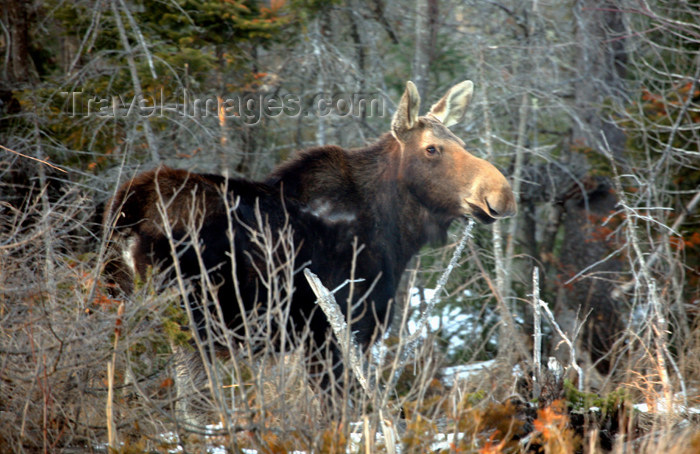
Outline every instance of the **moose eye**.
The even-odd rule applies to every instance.
[[[434,146],[431,145],[426,148],[426,154],[431,155],[435,155],[438,153],[438,149]]]

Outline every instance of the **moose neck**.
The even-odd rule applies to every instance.
[[[375,220],[374,230],[390,252],[394,254],[399,273],[403,271],[408,261],[428,242],[444,242],[451,219],[437,215],[421,203],[409,189],[401,174],[401,146],[391,134],[385,134],[375,143],[365,148],[350,152],[352,162],[357,161],[355,176],[358,186],[362,189],[364,199]]]
[[[353,230],[361,243],[376,245],[381,248],[396,277],[402,273],[411,257],[429,241],[444,240],[446,230],[451,220],[432,214],[409,190],[401,176],[401,146],[391,134],[385,134],[376,142],[363,148],[347,150],[334,146],[328,146],[310,149],[303,152],[295,159],[283,164],[272,173],[266,183],[280,187],[286,197],[299,201],[305,210],[330,223],[346,221],[342,228]]]

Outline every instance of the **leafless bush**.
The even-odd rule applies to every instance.
[[[100,404],[89,396],[101,393],[105,388],[100,382],[99,370],[103,368],[108,357],[110,338],[115,326],[116,317],[99,283],[98,260],[94,253],[81,258],[74,255],[71,244],[76,237],[86,238],[85,231],[90,215],[85,198],[76,191],[68,191],[57,200],[50,202],[44,186],[40,191],[30,192],[21,206],[3,202],[0,251],[0,300],[2,348],[0,372],[0,409],[2,445],[20,452],[23,446],[51,450],[66,444],[89,445],[101,429],[93,418]],[[89,312],[98,313],[102,316],[89,316]]]

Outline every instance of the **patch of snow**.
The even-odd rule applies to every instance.
[[[640,404],[637,404],[633,405],[633,408],[643,413],[648,413],[649,411],[649,409],[648,404],[644,403]]]
[[[448,367],[443,369],[443,382],[447,385],[452,384],[456,381],[468,380],[468,379],[484,370],[491,368],[495,364],[495,360],[487,360],[489,361],[484,361],[467,364]]]
[[[670,405],[665,397],[660,397],[653,406],[646,403],[642,403],[633,405],[633,408],[638,411],[644,413],[666,414],[671,413],[689,416],[700,414],[700,407],[696,406],[687,406],[687,394],[678,391],[672,398],[671,404]],[[694,391],[690,394],[694,394],[698,391]]]
[[[211,444],[212,439],[215,437],[215,431],[223,429],[222,423],[207,425],[205,431],[207,434],[205,439],[207,443],[205,447],[205,452],[208,454],[225,454],[228,452],[225,446]],[[175,454],[183,452],[183,448],[179,444],[179,438],[177,434],[173,432],[166,432],[161,434],[160,435],[160,440],[164,443],[175,445],[174,447],[169,449],[167,453]],[[241,450],[245,454],[257,454],[257,450],[245,449],[245,448]]]
[[[665,398],[661,398],[657,400],[656,405],[652,408],[646,403],[642,403],[633,405],[634,409],[642,413],[649,413],[664,414],[673,413],[689,415],[693,414],[695,415],[700,414],[700,407],[687,407],[687,406],[676,402],[682,402],[682,396],[676,396],[675,402],[671,405],[668,404]]]
[[[526,375],[523,369],[520,364],[515,364],[517,365],[514,365],[511,373],[512,377],[517,378],[523,377]]]
[[[459,432],[457,433],[440,433],[436,434],[430,447],[431,451],[451,450],[454,444],[465,438],[465,433]],[[350,424],[353,430],[350,435],[350,439],[346,449],[346,453],[364,452],[363,447],[363,431],[364,425],[362,421],[358,421]],[[208,445],[205,452],[209,454],[224,454],[228,452],[224,446],[210,446]],[[161,433],[161,438],[164,442],[171,443],[176,443],[178,440],[177,434],[171,432]],[[375,444],[386,444],[386,440],[384,435],[380,429],[376,433]],[[248,448],[242,448],[240,452],[244,454],[259,454],[259,450]],[[402,452],[401,445],[398,441],[395,445],[395,452],[400,454]],[[306,451],[293,450],[289,454],[310,454]],[[206,429],[220,429],[221,425],[210,425]],[[182,452],[182,448],[178,445],[177,448],[168,452]]]
[[[459,441],[464,438],[464,433],[454,433],[444,434],[440,433],[435,435],[434,442],[431,446],[431,451],[438,451],[447,449],[452,450],[454,443]]]
[[[205,451],[209,454],[226,454],[228,453],[227,449],[223,446],[207,446]]]
[[[359,452],[364,452],[363,445],[362,446],[363,438],[364,423],[360,421],[349,423],[353,430],[350,435],[350,441],[346,448],[346,453],[349,454]],[[377,430],[375,437],[375,444],[384,444],[386,447],[387,441],[382,430]],[[395,452],[400,454],[402,452],[400,442],[397,442],[396,434],[392,434],[394,441]]]
[[[164,432],[166,433],[160,434],[160,438],[161,442],[166,444],[175,445],[174,447],[169,449],[168,453],[174,454],[178,453],[183,452],[183,448],[175,444],[179,443],[179,439],[176,433],[172,432]]]
[[[435,309],[434,313],[429,315],[428,320],[429,329],[433,332],[441,330],[442,338],[447,341],[447,355],[453,355],[464,349],[470,340],[474,338],[473,333],[481,332],[481,326],[476,316],[465,312],[463,308],[453,305]],[[410,291],[409,303],[415,310],[408,322],[409,331],[414,333],[418,326],[418,322],[421,316],[420,311],[421,305],[431,301],[436,295],[436,290],[429,288],[420,289],[413,287]],[[462,294],[457,297],[457,301],[460,302],[473,293],[466,289]]]

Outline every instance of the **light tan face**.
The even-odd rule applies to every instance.
[[[463,116],[472,93],[472,82],[464,82],[455,86],[433,107],[427,116],[417,117],[419,100],[413,84],[409,82],[392,124],[392,132],[402,146],[402,177],[409,188],[422,203],[432,209],[449,217],[472,216],[482,222],[487,223],[514,215],[516,211],[516,201],[510,185],[502,173],[488,162],[472,155],[464,147],[464,142],[452,133],[446,125],[456,124]]]

